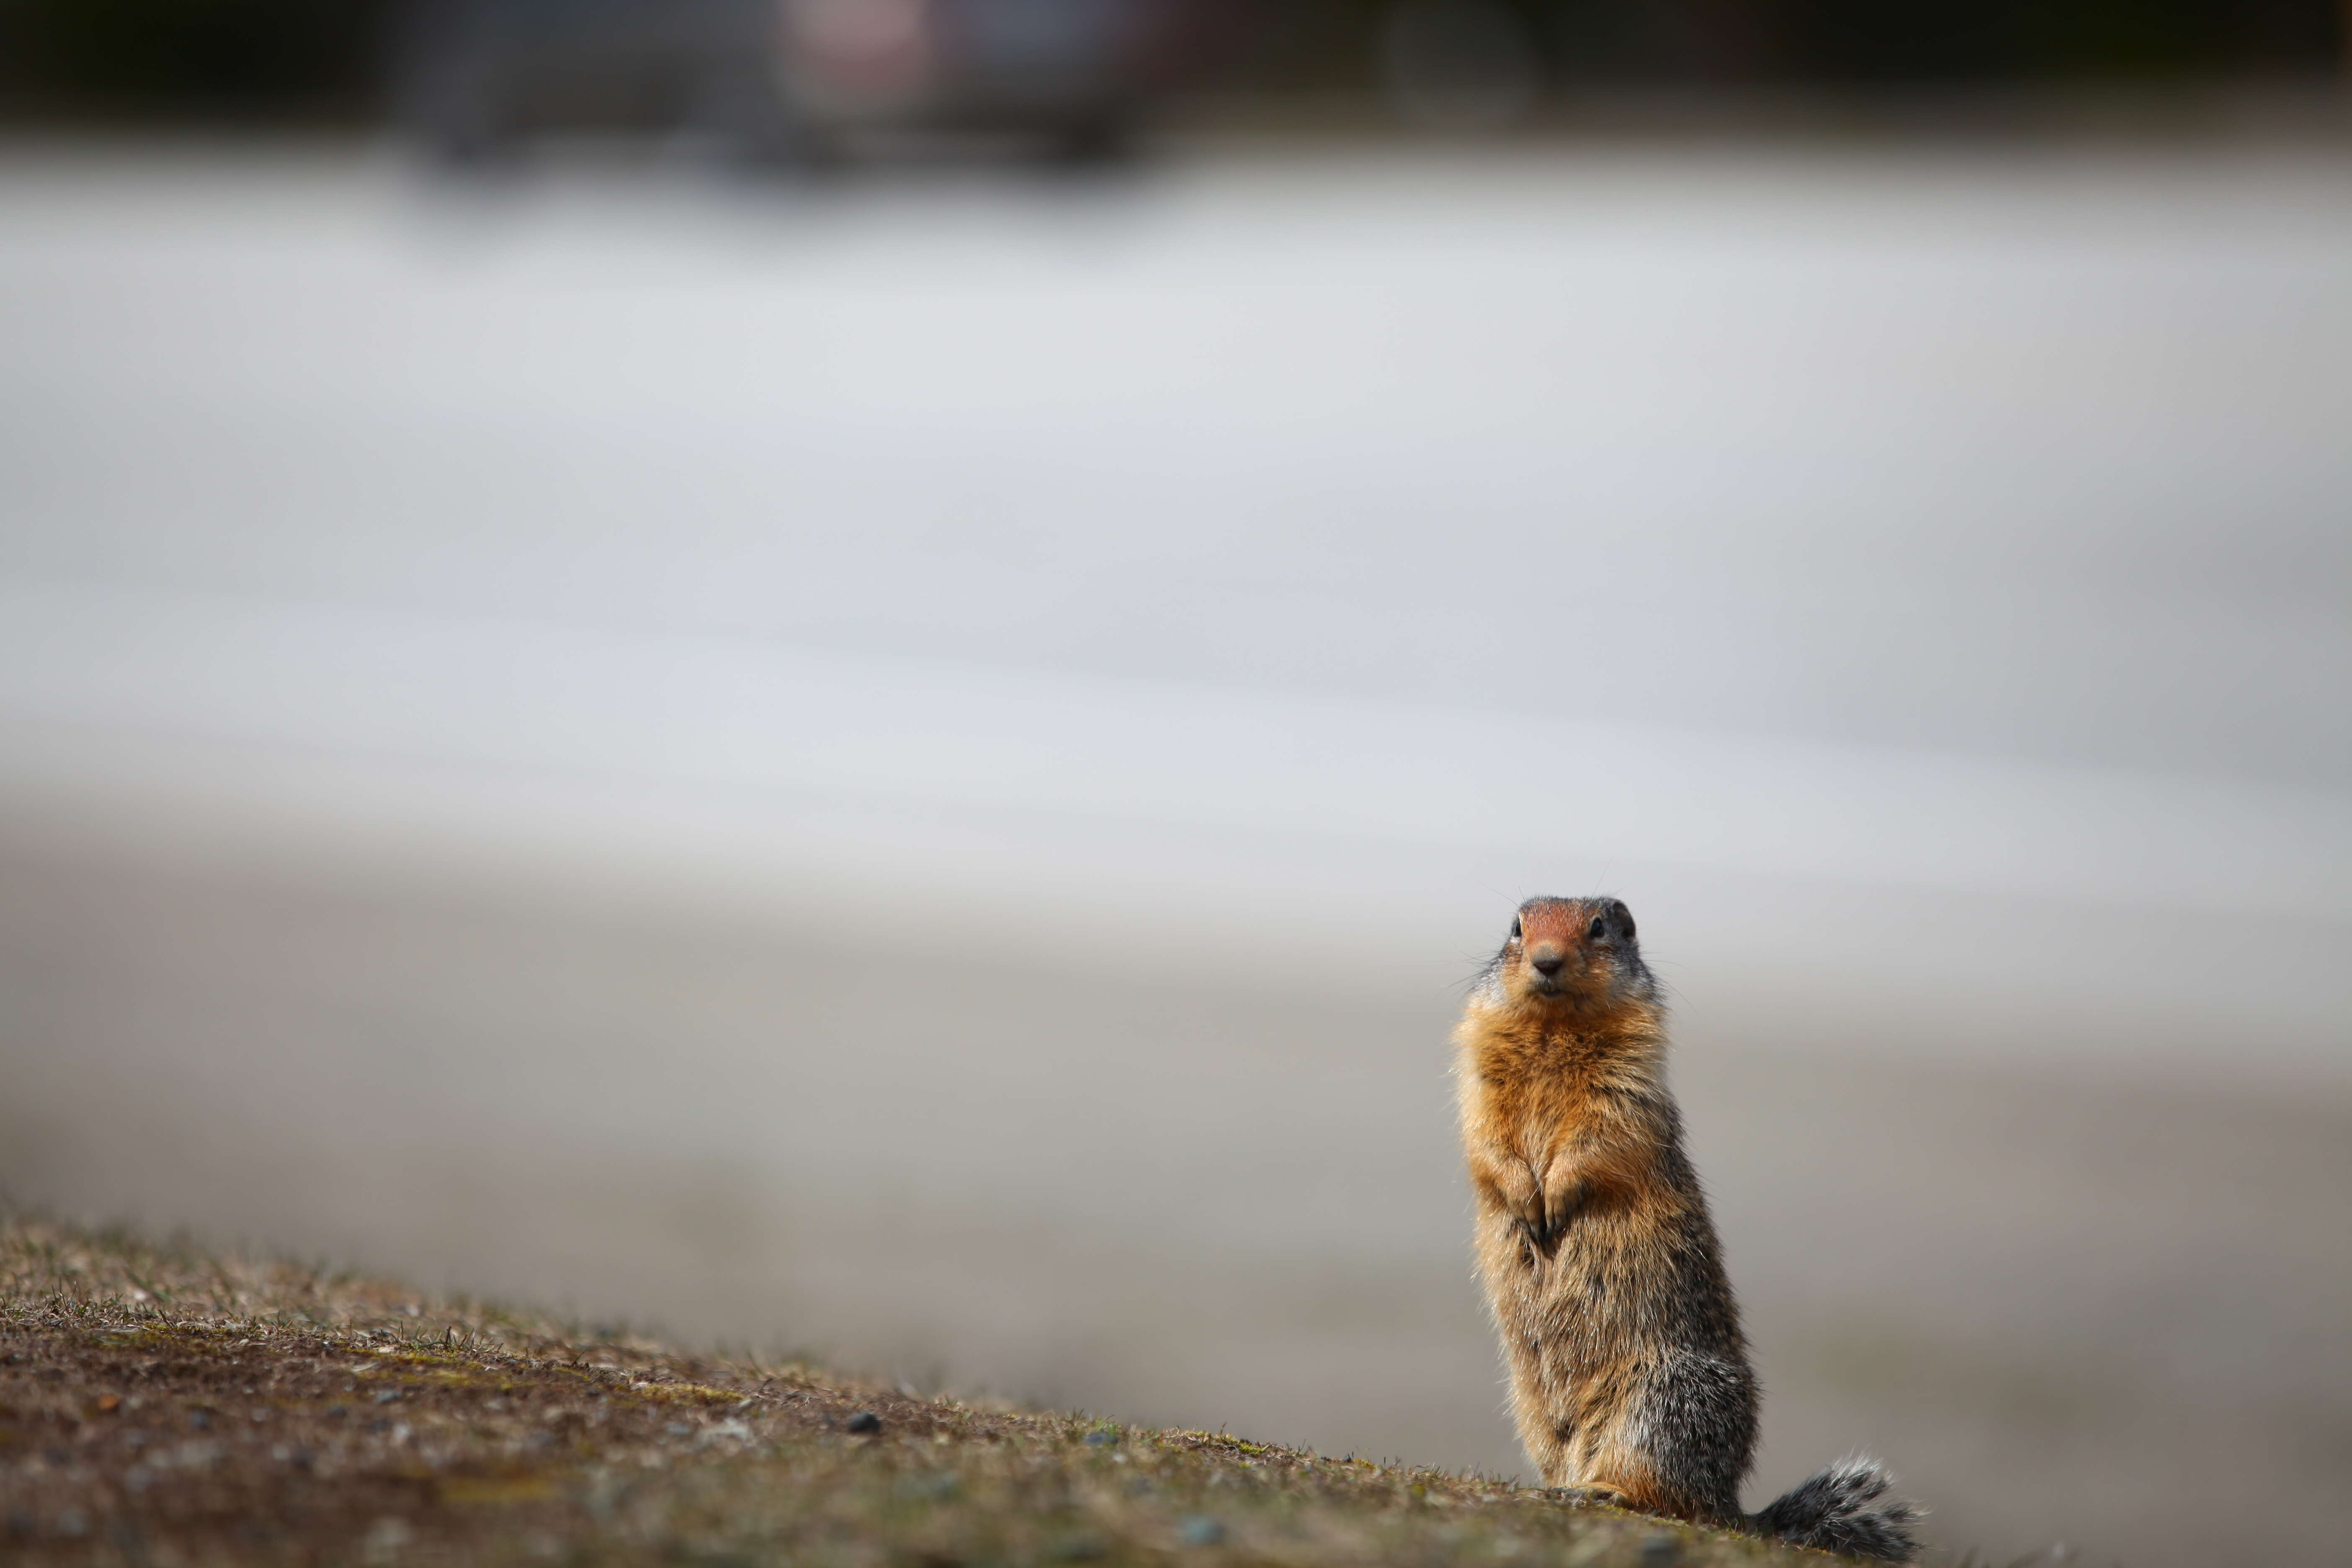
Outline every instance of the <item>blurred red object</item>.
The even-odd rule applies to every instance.
[[[1109,155],[1124,148],[1139,119],[1218,59],[1229,10],[1216,0],[434,0],[411,15],[397,93],[404,125],[435,154],[459,163],[497,157],[535,129],[568,123],[709,130],[740,154],[776,163],[824,157],[855,132],[907,127],[995,129],[1027,132],[1041,149],[1070,155]]]

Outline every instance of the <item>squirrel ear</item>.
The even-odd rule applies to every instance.
[[[1612,910],[1624,939],[1631,940],[1635,936],[1635,923],[1629,908],[1621,900],[1612,901]]]
[[[1523,933],[1521,918],[1515,916],[1509,935],[1511,940],[1517,940],[1521,938]]]

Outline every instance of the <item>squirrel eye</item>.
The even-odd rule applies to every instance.
[[[1594,941],[1603,940],[1607,934],[1607,918],[1596,916],[1591,921],[1588,930],[1588,939]]]

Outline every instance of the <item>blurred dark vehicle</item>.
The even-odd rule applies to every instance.
[[[739,155],[763,163],[827,161],[868,132],[931,129],[1012,131],[1043,150],[1074,159],[1107,159],[1125,151],[1141,117],[1216,58],[1224,8],[1213,0],[435,0],[410,14],[397,75],[396,107],[403,124],[436,155],[462,164],[498,157],[530,132],[565,126],[667,128],[708,132]]]

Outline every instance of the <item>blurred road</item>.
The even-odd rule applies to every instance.
[[[1770,1389],[1760,1490],[1858,1444],[1892,1459],[1955,1551],[2074,1543],[2137,1563],[2331,1561],[2347,1527],[2352,1162],[2352,171],[2299,153],[1539,153],[1209,160],[1115,188],[924,173],[800,196],[604,169],[499,195],[428,190],[369,155],[16,149],[0,177],[0,1189],[79,1212],[180,1224],[1044,1398],[1441,1462],[1517,1468],[1467,1268],[1442,1068],[1455,988],[1530,890],[1620,891],[1678,995],[1684,1088]]]

